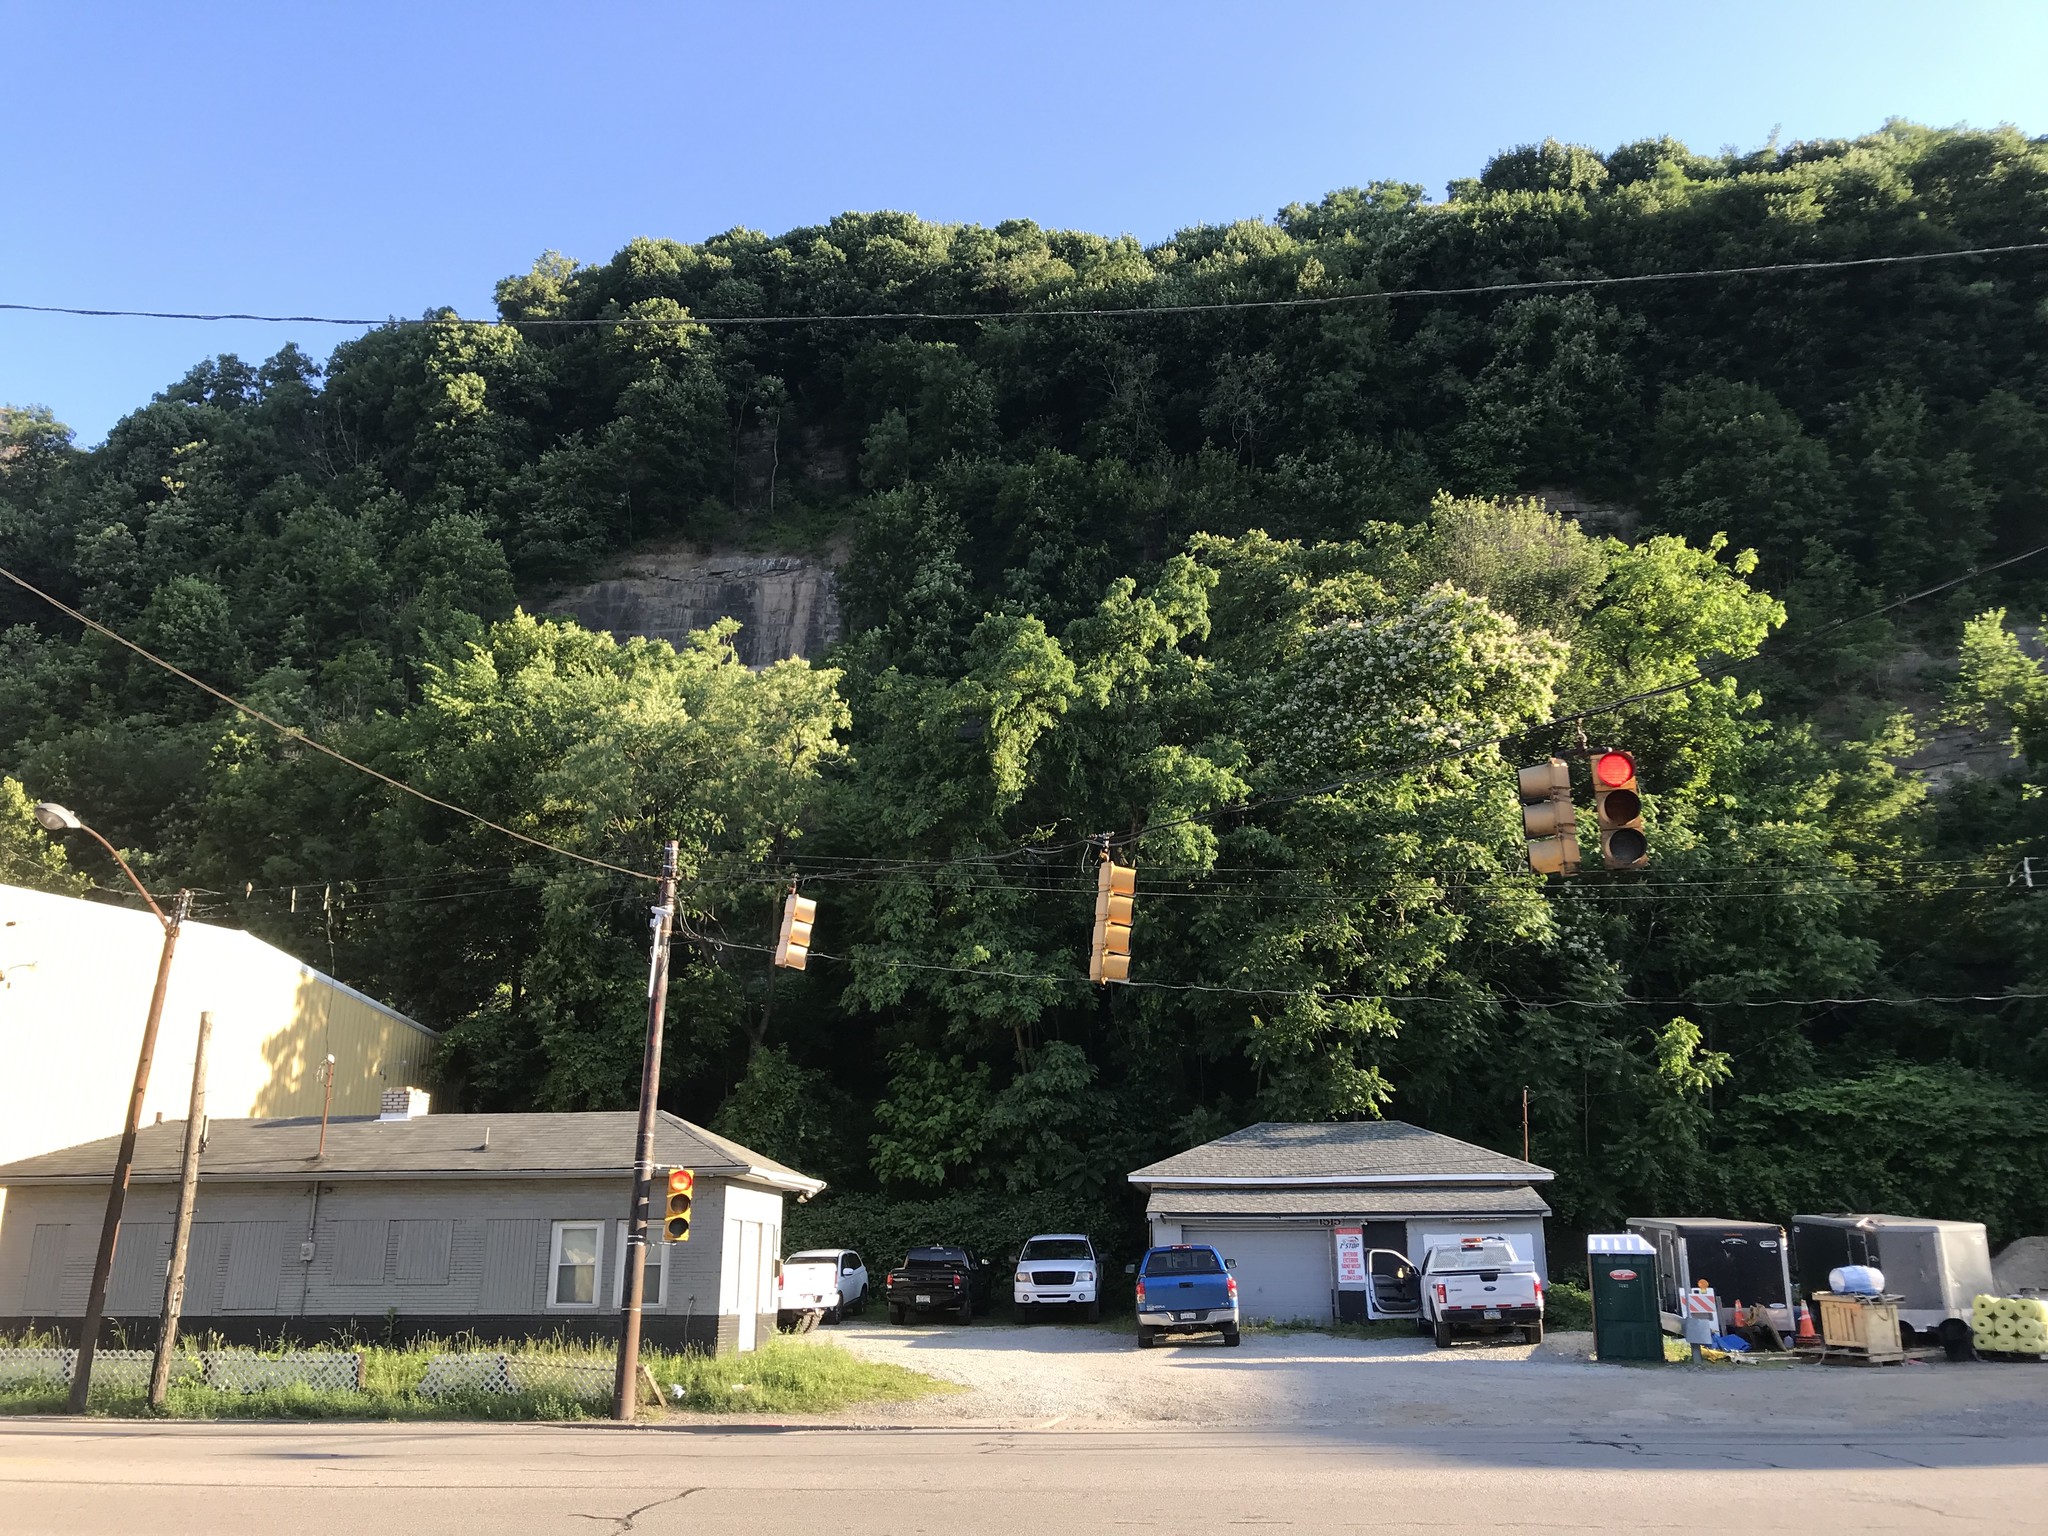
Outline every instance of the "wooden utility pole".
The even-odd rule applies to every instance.
[[[658,903],[652,910],[652,938],[648,992],[648,1017],[644,1050],[632,1192],[627,1231],[621,1310],[622,1330],[615,1375],[613,1418],[624,1423],[634,1419],[637,1401],[641,1320],[652,1184],[655,1120],[659,1085],[669,957],[678,864],[678,844],[672,840],[665,845]]]
[[[109,1280],[167,988],[179,932],[191,909],[192,892],[180,889],[168,917],[159,912],[164,931],[159,966],[146,1020],[125,1123],[109,1188],[101,1235],[90,1282],[85,1313],[81,1320],[78,1350],[66,1409],[75,1415],[85,1412],[98,1333],[103,1319]]]
[[[1522,1091],[1521,1099],[1524,1154],[1523,1161],[1528,1162],[1530,1157],[1529,1089],[1526,1085]]]
[[[205,1110],[207,1054],[213,1019],[211,1011],[204,1011],[200,1015],[187,1122],[184,1133],[180,1188],[175,1215],[173,1239],[147,1398],[150,1408],[161,1409],[166,1399],[182,1307],[190,1236],[198,1180],[202,1130]]]

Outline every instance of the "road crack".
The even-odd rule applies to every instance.
[[[609,1521],[613,1527],[613,1536],[620,1536],[633,1531],[639,1518],[653,1509],[678,1502],[697,1492],[704,1491],[701,1486],[687,1488],[641,1506],[621,1516],[572,1512],[572,1517],[600,1521]]]

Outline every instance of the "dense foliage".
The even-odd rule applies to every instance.
[[[621,1105],[636,1083],[649,886],[631,877],[677,837],[685,873],[665,1102],[852,1190],[862,1229],[908,1241],[911,1210],[995,1237],[1000,1213],[1116,1211],[1126,1169],[1251,1120],[1391,1115],[1516,1148],[1524,1087],[1561,1218],[1593,1226],[1630,1212],[1898,1205],[1989,1220],[2001,1236],[2048,1226],[2048,1060],[2037,1001],[1829,1003],[2043,992],[2048,680],[2028,618],[2048,594],[2040,560],[1845,624],[2048,536],[2048,270],[2037,252],[1821,271],[1200,312],[1178,307],[1947,252],[2048,239],[2048,142],[1896,124],[1871,137],[1708,158],[1665,139],[1600,154],[1550,143],[1503,154],[1440,203],[1387,183],[1162,243],[871,214],[785,234],[636,242],[597,267],[553,257],[499,286],[500,328],[429,315],[309,357],[207,361],[83,453],[45,412],[9,411],[0,452],[0,560],[181,667],[420,790],[601,862],[579,864],[406,797],[233,711],[9,587],[0,601],[0,878],[75,881],[38,839],[18,787],[75,804],[168,884],[447,1030],[447,1090],[476,1107]],[[747,671],[719,629],[678,651],[527,617],[516,606],[648,537],[839,550],[847,637],[832,656]],[[1546,884],[1525,871],[1511,768],[1583,740],[1544,721],[1751,659],[1745,670],[1590,718],[1590,738],[1636,751],[1649,797],[1652,870]],[[1141,834],[1136,987],[1085,981],[1094,833]],[[778,897],[793,878],[821,900],[820,957],[801,975],[767,967]],[[888,310],[978,318],[823,323]]]

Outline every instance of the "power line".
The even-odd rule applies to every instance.
[[[295,741],[406,794],[467,819],[510,838],[575,861],[642,880],[654,881],[655,876],[556,845],[493,821],[469,809],[437,797],[356,760],[220,690],[158,656],[123,635],[38,588],[10,570],[0,566],[0,575],[75,621],[108,638],[156,666],[274,730],[288,740]]]
[[[688,316],[680,320],[652,316],[560,317],[466,320],[454,315],[417,318],[142,310],[0,302],[0,311],[98,318],[135,318],[209,322],[241,322],[367,327],[468,326],[500,328],[617,328],[688,325],[732,328],[861,323],[1123,318],[1269,310],[1313,309],[1365,303],[1585,289],[1629,285],[1877,268],[2048,250],[2048,241],[1869,257],[1568,278],[1536,279],[1453,287],[1426,287],[1267,299],[1086,308],[938,311],[907,310],[805,315]]]

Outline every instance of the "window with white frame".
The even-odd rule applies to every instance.
[[[553,1225],[548,1303],[550,1310],[596,1308],[599,1302],[597,1285],[601,1223],[597,1221],[557,1221]]]
[[[665,1272],[670,1245],[662,1240],[658,1227],[650,1224],[646,1249],[642,1305],[649,1308],[659,1308],[665,1304]],[[615,1287],[619,1303],[623,1306],[627,1223],[622,1221],[617,1224],[614,1272]]]

